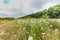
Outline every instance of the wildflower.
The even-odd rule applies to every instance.
[[[25,27],[22,29],[25,30]]]
[[[58,31],[58,29],[55,29],[55,31]]]
[[[38,21],[41,22],[41,21],[42,20]]]
[[[29,36],[28,40],[33,40],[32,36],[29,35]]]
[[[41,33],[44,35],[46,33]]]
[[[35,33],[34,36],[36,35]]]
[[[26,33],[29,34],[29,32]]]
[[[53,27],[53,25],[50,25],[50,27]]]
[[[43,27],[41,27],[41,30],[43,30]]]

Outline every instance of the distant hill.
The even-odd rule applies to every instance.
[[[47,9],[42,10],[44,11],[39,11],[35,13],[32,13],[32,14],[21,17],[19,18],[60,18],[60,4],[53,6]]]

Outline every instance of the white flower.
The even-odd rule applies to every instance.
[[[29,35],[29,36],[28,40],[33,40],[33,37]]]
[[[41,27],[41,30],[43,30],[43,27]]]
[[[22,29],[25,30],[25,27]]]
[[[26,33],[29,34],[29,32]]]
[[[41,33],[44,35],[46,33]]]
[[[58,29],[55,29],[55,31],[58,31]]]
[[[53,25],[50,25],[50,27],[53,27]]]
[[[49,31],[51,31],[50,28]]]
[[[41,21],[42,20],[38,21],[41,22]]]
[[[5,35],[6,34],[5,31],[2,31],[0,34],[1,35]]]
[[[36,35],[35,33],[34,36]]]

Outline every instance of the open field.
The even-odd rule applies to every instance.
[[[0,40],[60,40],[60,19],[15,19],[13,20],[0,20]]]

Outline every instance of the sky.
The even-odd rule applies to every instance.
[[[0,0],[0,17],[19,17],[31,14],[32,13],[43,10],[44,9],[46,9],[50,7],[55,5],[60,4],[60,0]]]

